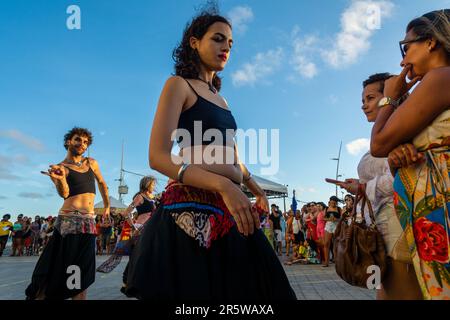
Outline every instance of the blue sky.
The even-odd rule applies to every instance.
[[[173,71],[171,52],[180,39],[184,27],[202,1],[149,1],[145,0],[47,1],[1,0],[0,8],[0,213],[55,215],[62,202],[49,179],[38,172],[52,163],[60,162],[66,154],[61,140],[66,131],[75,125],[91,128],[95,140],[89,154],[98,160],[112,195],[117,197],[121,142],[125,140],[125,170],[161,177],[158,186],[160,192],[165,185],[164,177],[150,170],[147,158],[149,134],[160,91],[166,79]],[[336,162],[329,159],[337,156],[339,143],[342,139],[341,172],[344,178],[355,177],[358,161],[367,148],[371,128],[360,110],[361,100],[361,81],[374,72],[399,72],[400,54],[397,41],[403,39],[405,26],[411,19],[431,10],[450,7],[449,0],[350,1],[346,0],[299,1],[295,0],[270,1],[222,0],[220,4],[221,12],[234,20],[234,45],[230,60],[224,72],[222,92],[242,129],[280,129],[279,169],[276,174],[264,177],[289,185],[289,194],[295,188],[298,199],[305,201],[326,201],[334,192],[334,186],[324,183],[324,177],[335,177]],[[81,30],[67,30],[68,5],[78,5],[81,10]],[[364,16],[375,3],[380,9],[380,28],[374,28]],[[124,198],[127,203],[137,189],[139,177],[128,174],[124,177],[131,193]],[[260,174],[261,165],[248,165],[255,174]],[[102,200],[98,193],[96,201]]]

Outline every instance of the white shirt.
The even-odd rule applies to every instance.
[[[294,234],[298,234],[301,229],[301,222],[300,218],[298,221],[296,218],[294,218],[293,223],[293,232]]]
[[[375,217],[383,206],[389,203],[393,203],[393,178],[390,171],[387,158],[376,158],[371,155],[369,150],[361,159],[357,169],[360,183],[366,183],[366,194],[372,206]],[[366,217],[366,221],[369,222],[368,217],[368,209],[366,205],[365,210]],[[358,205],[358,210],[356,211],[360,212],[360,205]]]

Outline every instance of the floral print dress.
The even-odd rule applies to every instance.
[[[414,267],[424,298],[428,300],[450,300],[449,230],[450,188],[450,110],[448,109],[439,116],[412,141],[419,152],[425,152],[425,161],[409,167],[398,169],[394,181],[394,205],[401,224],[404,229]]]

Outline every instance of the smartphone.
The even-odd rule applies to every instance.
[[[327,178],[324,180],[329,183],[335,184],[342,183],[346,183],[343,181],[341,181]]]

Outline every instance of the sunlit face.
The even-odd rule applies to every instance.
[[[153,180],[153,181],[149,183],[148,188],[147,187],[148,192],[152,193],[154,190],[156,185],[156,181]]]
[[[199,40],[191,37],[191,46],[197,49],[203,64],[209,70],[218,72],[223,70],[229,58],[232,45],[233,45],[232,30],[228,24],[221,22],[216,22],[210,26],[203,38]]]
[[[403,67],[409,64],[413,67],[411,69],[408,73],[408,77],[410,80],[418,76],[424,76],[429,69],[428,63],[430,50],[429,49],[431,39],[424,39],[422,40],[408,43],[403,46],[405,52],[405,56],[401,62],[401,66]],[[411,29],[406,35],[404,40],[413,40],[417,38],[417,35]]]
[[[381,92],[381,82],[376,82],[367,85],[363,90],[362,97],[362,109],[367,118],[367,122],[375,122],[379,110],[378,105],[379,101],[384,97],[383,92]]]
[[[88,137],[84,136],[80,136],[76,134],[71,139],[67,141],[68,150],[70,151],[72,155],[76,156],[80,156],[84,154],[89,146],[89,141]]]
[[[346,197],[345,200],[345,204],[349,207],[353,206],[353,199],[350,197]]]

